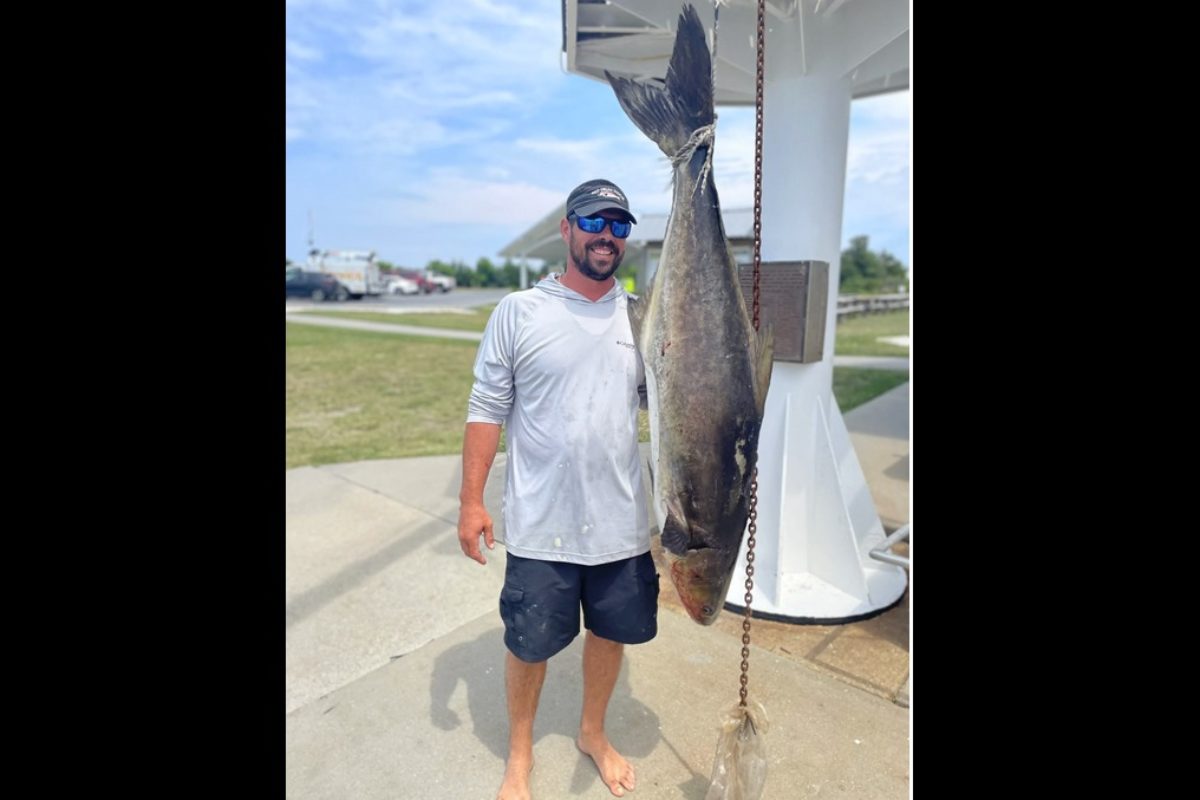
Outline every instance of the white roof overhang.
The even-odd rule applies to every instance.
[[[800,26],[800,71],[805,72],[819,60],[835,62],[836,68],[851,78],[854,99],[909,87],[909,0],[766,0],[767,25],[792,20]],[[563,0],[563,48],[566,70],[606,83],[604,70],[639,78],[663,78],[676,37],[674,31],[682,5],[681,0]],[[755,99],[757,0],[729,0],[720,8],[715,79],[715,102],[719,105],[752,105]],[[693,0],[707,29],[712,32],[712,3],[707,0]],[[768,33],[767,48],[770,53],[771,37]]]

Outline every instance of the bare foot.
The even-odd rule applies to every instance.
[[[600,733],[586,736],[582,733],[576,740],[577,747],[592,758],[604,782],[615,796],[622,797],[626,790],[632,791],[635,787],[635,774],[632,765],[615,750],[604,733]]]
[[[504,779],[497,796],[497,800],[530,800],[529,776],[532,768],[532,761],[510,757],[506,767]]]

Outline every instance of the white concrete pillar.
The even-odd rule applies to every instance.
[[[851,92],[850,79],[832,69],[823,75],[810,50],[806,75],[799,20],[774,20],[768,37],[764,107],[762,262],[820,260],[830,264],[823,358],[812,365],[775,361],[759,446],[758,528],[752,610],[799,621],[849,621],[885,609],[900,598],[908,580],[903,568],[871,559],[867,553],[886,536],[831,391]],[[726,602],[744,607],[745,543]]]

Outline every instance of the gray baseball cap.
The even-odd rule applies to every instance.
[[[630,222],[637,223],[636,218],[630,213],[627,199],[624,192],[612,182],[602,179],[594,179],[579,185],[569,195],[566,205],[566,216],[573,214],[584,217],[606,210],[614,210],[623,212]]]

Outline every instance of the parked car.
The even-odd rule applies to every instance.
[[[285,297],[307,297],[317,302],[329,300],[343,301],[347,299],[349,295],[348,289],[332,276],[326,273],[305,271],[298,268],[294,268],[286,270],[286,292]]]
[[[393,275],[384,279],[387,287],[386,291],[391,294],[413,295],[418,294],[421,290],[417,283],[410,279],[401,276]]]
[[[439,286],[427,279],[423,273],[413,270],[398,270],[394,273],[409,280],[416,284],[420,293],[427,294],[439,290]]]
[[[446,275],[431,273],[427,278],[436,285],[437,289],[443,293],[451,291],[456,286],[456,282],[454,278]]]

